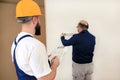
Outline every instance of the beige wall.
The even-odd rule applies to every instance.
[[[20,24],[17,23],[15,16],[15,11],[16,3],[12,3],[0,2],[0,80],[15,80],[17,79],[14,66],[12,62],[10,50],[11,50],[11,45],[13,41],[16,36],[20,31],[21,27]],[[45,45],[46,43],[46,35],[45,31],[46,33],[45,28],[45,15],[41,16],[43,17],[40,17],[41,24],[42,28],[42,35],[37,37],[40,41],[41,40]],[[44,7],[41,7],[42,13],[44,14]]]

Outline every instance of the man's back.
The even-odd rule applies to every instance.
[[[75,40],[73,46],[72,44],[73,48],[73,59],[72,57],[73,61],[74,61],[78,63],[88,63],[92,62],[93,54],[95,43],[95,37],[86,30],[84,30],[78,34],[76,34],[72,37],[76,38],[73,40]]]

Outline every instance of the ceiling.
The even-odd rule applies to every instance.
[[[7,3],[11,3],[15,4],[20,0],[0,0],[0,2]],[[33,0],[35,1],[42,7],[44,7],[44,0]]]

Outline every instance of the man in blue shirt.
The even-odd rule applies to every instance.
[[[87,21],[83,20],[81,20],[78,24],[77,28],[78,32],[78,34],[74,34],[71,38],[67,40],[68,39],[65,39],[64,35],[66,34],[62,33],[61,35],[61,39],[62,43],[64,46],[68,46],[72,45],[72,50],[73,48],[72,54],[73,65],[72,63],[73,70],[73,80],[91,80],[91,76],[93,72],[93,65],[92,60],[93,62],[93,57],[94,53],[93,55],[95,44],[95,36],[91,34],[88,30],[89,26]]]

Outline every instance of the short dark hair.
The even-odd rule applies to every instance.
[[[33,17],[29,16],[27,17],[18,17],[17,20],[19,23],[25,23],[30,21],[30,19],[31,21]]]
[[[78,25],[83,29],[88,29],[89,28],[89,24],[85,25],[87,24],[79,23]]]

